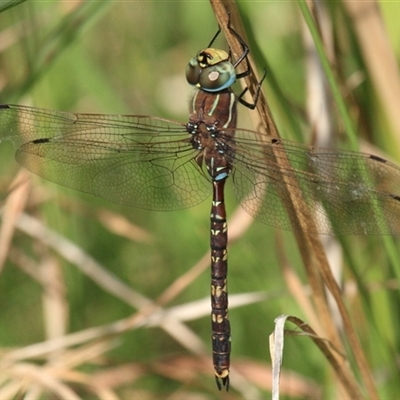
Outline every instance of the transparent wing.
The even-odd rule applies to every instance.
[[[194,159],[198,153],[189,143],[190,137],[186,131],[184,124],[146,116],[73,114],[28,107],[7,105],[0,107],[0,132],[4,135],[0,140],[11,140],[17,149],[16,158],[19,163],[37,175],[54,182],[80,191],[89,193],[117,203],[155,210],[176,210],[196,205],[210,195],[211,190],[209,181]]]
[[[311,147],[285,140],[277,140],[263,136],[261,142],[261,135],[251,131],[237,130],[236,137],[227,151],[235,168],[233,174],[235,192],[244,209],[254,217],[269,225],[285,230],[300,229],[300,225],[294,216],[293,208],[287,207],[290,203],[285,186],[285,176],[290,179],[289,190],[296,188],[301,191],[302,198],[307,207],[306,212],[297,206],[297,217],[304,220],[311,214],[315,219],[316,231],[310,233],[333,234],[400,234],[400,168],[389,162],[378,157],[367,154]],[[287,158],[291,164],[287,167],[282,167],[276,162],[278,158]]]
[[[198,153],[190,144],[190,138],[183,124],[152,117],[138,116],[72,114],[19,106],[0,106],[0,131],[6,133],[2,140],[11,140],[17,148],[16,160],[33,172],[51,181],[119,203],[155,210],[175,210],[196,205],[209,196],[211,184],[195,160]],[[400,234],[400,168],[378,157],[365,154],[308,147],[291,141],[272,139],[251,131],[235,130],[236,136],[221,134],[215,139],[223,142],[224,156],[232,162],[235,193],[245,210],[264,223],[286,230],[302,228],[293,214],[304,220],[312,213],[315,224],[315,233],[330,234]],[[292,210],[286,188],[289,179],[288,188],[300,192],[307,209]],[[284,167],[276,161],[288,158],[289,166]]]

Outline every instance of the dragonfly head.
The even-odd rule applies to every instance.
[[[211,48],[200,50],[196,56],[191,59],[186,69],[186,78],[189,84],[194,85],[207,92],[218,92],[228,88],[235,82],[236,78],[235,70],[232,64],[229,60],[229,54],[223,50]]]

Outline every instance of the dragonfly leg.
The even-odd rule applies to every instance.
[[[253,98],[253,103],[250,103],[243,99],[243,97],[248,90],[248,86],[241,92],[239,96],[237,96],[237,100],[243,105],[252,110],[254,110],[256,106],[260,93],[263,81],[265,80],[267,74],[267,70],[265,69],[262,77],[260,81],[258,82],[257,86],[256,91]]]

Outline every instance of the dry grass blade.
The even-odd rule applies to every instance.
[[[30,188],[29,172],[21,170],[19,174],[16,177],[11,185],[11,192],[7,199],[2,211],[2,223],[0,229],[0,273],[2,269],[5,261],[7,257],[13,235],[15,228],[15,222],[21,212],[24,208],[27,200]]]
[[[42,368],[32,364],[24,363],[18,363],[8,369],[7,372],[11,379],[12,379],[9,384],[0,389],[0,397],[5,400],[8,399],[14,399],[17,397],[9,397],[12,393],[12,388],[14,387],[19,389],[16,393],[24,393],[26,388],[32,385],[38,385],[43,388],[42,391],[52,393],[62,399],[75,400],[79,400],[80,398],[68,385],[61,383],[59,379],[47,374],[43,373]]]
[[[35,398],[35,393],[46,395],[55,395],[61,398],[74,398],[75,395],[70,387],[73,383],[77,389],[80,385],[84,391],[96,393],[98,399],[116,399],[117,397],[112,390],[101,382],[93,383],[89,376],[75,369],[89,362],[92,362],[97,359],[110,350],[113,345],[107,338],[106,341],[94,342],[76,349],[54,353],[50,355],[50,361],[40,365],[24,362],[18,362],[8,365],[2,365],[3,376],[7,377],[8,382],[5,381],[1,387],[0,392],[1,399],[13,387],[18,383],[22,386],[17,390],[21,393],[26,393],[27,398]]]
[[[99,220],[112,232],[133,241],[144,243],[151,243],[154,239],[150,233],[143,229],[133,224],[125,217],[119,214],[117,214],[105,209],[100,209],[97,214]]]
[[[357,37],[364,59],[367,68],[384,111],[394,132],[400,132],[399,100],[400,98],[400,77],[398,63],[390,45],[380,12],[379,5],[376,1],[351,1],[347,0],[343,2],[352,20]],[[397,153],[400,148],[399,138],[396,134],[391,137],[397,144]]]
[[[67,332],[69,316],[69,304],[67,300],[67,291],[59,262],[54,257],[48,256],[43,261],[39,269],[41,274],[45,279],[45,284],[42,298],[43,298],[44,319],[47,338],[53,338],[62,336]]]
[[[274,333],[270,335],[270,350],[272,361],[272,400],[278,400],[280,396],[279,392],[280,386],[280,379],[282,362],[283,358],[284,336],[284,326],[286,318],[285,316],[281,316],[275,320],[275,326]]]
[[[307,324],[299,318],[292,316],[281,316],[276,321],[276,328],[279,332],[275,331],[273,335],[275,341],[277,340],[281,341],[280,345],[277,348],[278,351],[283,350],[283,340],[284,336],[283,333],[284,325],[286,321],[292,322],[306,334],[306,336],[310,337],[331,365],[334,372],[338,375],[338,379],[345,387],[347,393],[351,393],[351,399],[360,399],[364,398],[357,385],[355,385],[352,379],[348,379],[349,376],[341,366],[343,363],[344,355],[328,340],[317,335],[315,331]],[[277,362],[281,362],[283,355],[283,353],[277,355]],[[298,335],[299,333],[292,332],[290,333]]]

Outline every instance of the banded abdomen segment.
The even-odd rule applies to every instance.
[[[213,361],[217,385],[220,390],[224,385],[228,391],[229,385],[229,374],[231,345],[230,330],[230,325],[228,315],[227,271],[228,266],[227,259],[227,243],[228,239],[227,230],[226,213],[224,201],[224,189],[225,179],[213,181],[213,197],[211,211],[211,290],[212,315],[211,313],[212,335]]]

